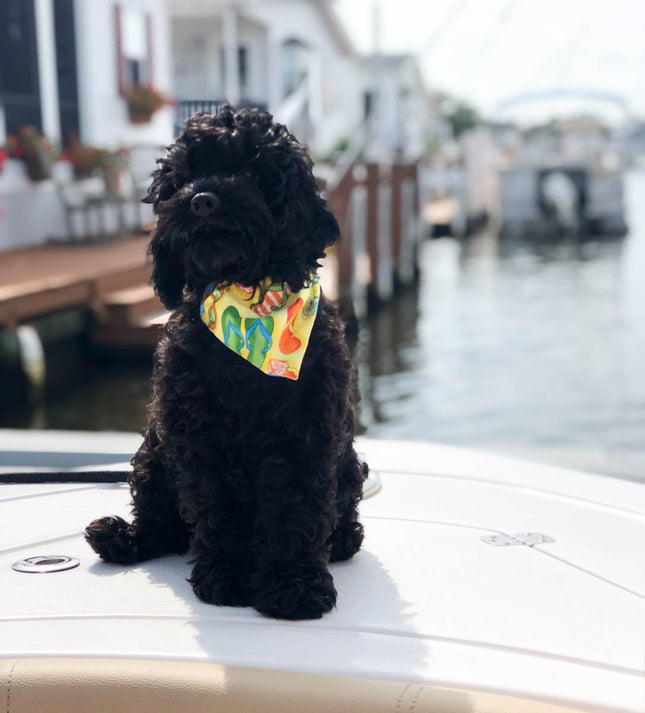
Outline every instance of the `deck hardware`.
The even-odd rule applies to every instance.
[[[522,545],[532,547],[536,545],[555,542],[555,539],[547,535],[537,532],[526,532],[522,533],[518,533],[514,535],[510,535],[502,533],[495,535],[483,536],[479,539],[486,543],[495,546],[505,546]]]
[[[380,476],[378,472],[371,470],[363,485],[363,499],[369,498],[377,494],[382,489],[382,484]]]
[[[37,556],[24,559],[13,564],[12,569],[18,572],[27,573],[50,573],[68,570],[79,566],[80,562],[77,558],[61,555],[47,555],[45,556]]]

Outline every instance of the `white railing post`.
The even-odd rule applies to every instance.
[[[353,257],[351,291],[351,297],[356,318],[360,320],[367,316],[367,285],[369,281],[370,263],[367,247],[367,189],[365,185],[356,185],[351,193],[350,214],[351,236]]]
[[[398,278],[402,285],[413,283],[415,274],[415,245],[417,240],[418,220],[415,210],[415,188],[413,179],[407,178],[400,185],[401,194],[400,198],[401,212],[401,242],[398,272]]]
[[[376,290],[378,298],[383,301],[387,301],[392,297],[394,288],[393,279],[391,236],[391,217],[392,189],[390,184],[379,184],[378,191],[378,212],[377,241],[378,261],[376,275]]]
[[[41,108],[41,115],[43,134],[56,143],[61,140],[56,60],[54,18],[52,0],[36,0],[35,7],[36,31]]]
[[[240,97],[237,23],[237,13],[236,9],[232,4],[223,9],[222,16],[224,41],[225,69],[225,98],[231,105],[235,106],[239,103]]]

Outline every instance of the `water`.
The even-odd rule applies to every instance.
[[[630,235],[624,241],[558,244],[500,243],[494,234],[482,234],[462,244],[448,237],[422,245],[422,278],[420,286],[380,312],[362,329],[357,349],[362,397],[360,421],[367,436],[424,440],[470,447],[645,481],[645,200],[645,173],[631,173],[627,178]],[[58,384],[44,404],[3,414],[0,426],[143,431],[146,422],[145,407],[149,398],[150,364],[89,363],[79,360],[72,371],[72,384]]]
[[[449,238],[425,244],[422,255],[423,277],[419,290],[377,316],[362,336],[362,420],[369,436],[425,440],[515,455],[645,481],[645,215],[638,202],[645,193],[645,175],[636,173],[628,175],[627,194],[631,232],[626,241],[578,244],[500,244],[495,235],[481,235],[462,245]]]

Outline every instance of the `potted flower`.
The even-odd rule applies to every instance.
[[[9,157],[21,160],[25,163],[29,178],[34,181],[41,181],[50,178],[54,156],[54,152],[50,142],[34,126],[24,126],[19,128],[17,135],[7,137],[6,149]]]
[[[70,162],[73,168],[75,178],[82,179],[98,175],[102,176],[105,182],[107,191],[111,193],[118,193],[118,184],[120,172],[128,166],[128,150],[120,148],[114,151],[84,144],[78,139],[74,139],[71,143],[69,149],[63,154],[64,158]]]
[[[136,85],[129,90],[124,95],[127,105],[130,121],[135,124],[142,124],[149,123],[154,113],[165,106],[174,104],[173,100],[169,98],[150,85]]]
[[[129,163],[129,152],[125,148],[120,148],[113,151],[107,150],[103,150],[100,162],[100,168],[107,192],[114,194],[119,192],[121,172],[126,169]]]
[[[103,149],[101,149],[83,144],[79,139],[73,139],[68,150],[64,152],[63,157],[71,163],[76,180],[90,177],[96,173],[100,168],[102,160]]]

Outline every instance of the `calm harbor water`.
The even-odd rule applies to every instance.
[[[626,184],[630,236],[620,241],[537,245],[519,242],[500,244],[495,235],[481,235],[464,244],[445,238],[423,246],[423,278],[419,290],[377,316],[363,335],[362,364],[363,421],[370,436],[427,440],[471,447],[645,481],[645,201],[645,173],[629,173]]]
[[[532,244],[525,242],[500,242],[493,233],[485,233],[462,243],[447,237],[422,245],[422,279],[419,287],[380,311],[361,331],[357,349],[362,397],[360,421],[367,436],[423,440],[470,447],[645,481],[645,200],[645,173],[632,172],[626,177],[629,235],[625,240],[607,242]],[[1,426],[142,431],[146,422],[145,407],[149,397],[150,364],[83,363],[80,359],[68,383],[60,385],[41,406],[4,415]]]

